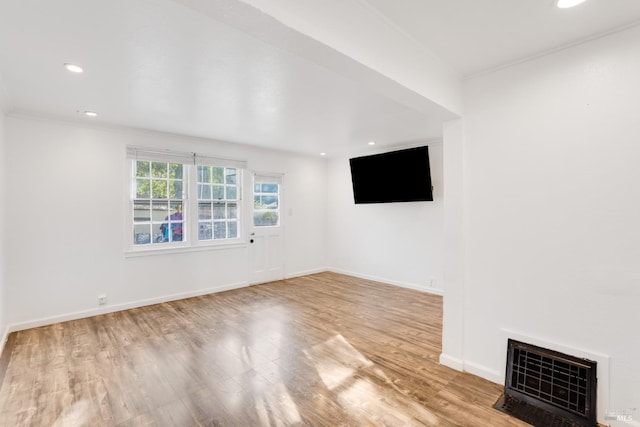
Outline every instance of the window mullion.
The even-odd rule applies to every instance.
[[[187,194],[185,195],[189,208],[188,218],[190,222],[188,226],[190,242],[192,246],[198,242],[199,220],[199,211],[197,189],[197,166],[189,165],[187,168]]]

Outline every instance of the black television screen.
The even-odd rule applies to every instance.
[[[350,159],[350,164],[355,204],[403,202],[424,201],[433,201],[432,186],[430,172],[428,146],[414,148]]]

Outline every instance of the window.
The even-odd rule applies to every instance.
[[[281,177],[272,177],[255,175],[254,180],[254,184],[253,223],[255,227],[280,226],[280,185]]]
[[[148,244],[152,245],[183,241],[185,230],[183,216],[185,206],[184,185],[184,165],[177,163],[156,162],[141,160],[136,160],[134,164],[135,188],[135,196],[133,203],[134,245],[141,245]]]
[[[198,210],[198,240],[213,240],[237,238],[239,232],[238,221],[239,217],[238,188],[238,171],[234,168],[230,168],[211,166],[197,166],[197,188]]]
[[[136,249],[168,247],[188,247],[204,244],[239,241],[240,235],[242,172],[246,162],[234,160],[226,160],[203,156],[193,153],[180,153],[168,151],[155,151],[144,148],[127,147],[128,157],[131,161],[131,206],[132,247]],[[197,197],[188,197],[193,193]]]

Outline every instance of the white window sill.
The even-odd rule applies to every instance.
[[[125,258],[130,258],[150,256],[176,254],[193,252],[197,252],[217,250],[222,250],[243,248],[247,247],[247,242],[236,242],[232,243],[203,244],[192,246],[179,246],[155,248],[139,248],[127,250],[124,252]]]

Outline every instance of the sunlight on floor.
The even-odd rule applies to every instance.
[[[304,350],[305,355],[313,362],[322,380],[330,391],[342,384],[355,373],[358,369],[362,368],[371,367],[373,363],[356,350],[342,335],[339,334],[321,344],[315,346],[309,350]]]
[[[313,362],[318,374],[328,389],[336,393],[341,406],[348,411],[350,415],[362,423],[379,425],[398,426],[424,425],[425,420],[430,426],[436,426],[440,424],[440,420],[432,413],[403,393],[388,377],[384,372],[349,343],[342,335],[338,334],[325,342],[305,351],[305,355]],[[411,407],[411,411],[406,411],[407,406]],[[418,423],[417,418],[423,421]]]
[[[301,422],[301,420],[297,407],[283,383],[280,383],[268,391],[257,401],[255,406],[258,415],[263,425],[268,426],[282,426],[293,425]]]

